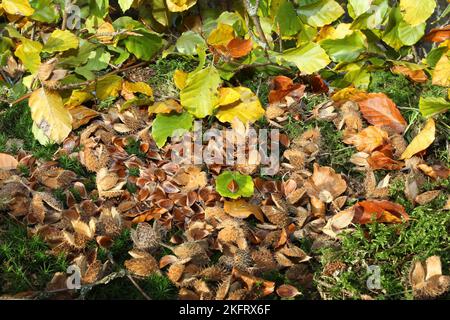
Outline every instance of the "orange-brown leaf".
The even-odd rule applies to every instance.
[[[253,47],[253,43],[252,43],[251,39],[243,39],[235,38],[230,41],[227,45],[227,49],[230,56],[234,58],[239,58],[245,56],[250,53]]]
[[[449,25],[439,28],[432,29],[427,35],[425,38],[426,41],[433,42],[442,42],[448,39],[450,39],[450,25]]]
[[[2,153],[0,153],[0,169],[5,170],[9,170],[14,169],[17,167],[18,163],[18,161],[12,156],[8,154]]]
[[[409,217],[404,208],[404,207],[396,203],[384,200],[367,200],[359,202],[355,205],[355,215],[353,219],[353,223],[365,224],[370,223],[373,221],[389,223],[400,223],[404,221],[408,221]]]
[[[249,217],[252,213],[259,221],[264,222],[264,218],[262,213],[259,207],[255,205],[249,203],[244,200],[240,199],[241,200],[229,201],[224,201],[224,211],[232,217],[239,218],[243,219]]]
[[[377,126],[390,128],[398,133],[402,133],[406,129],[407,123],[401,114],[396,105],[389,97],[382,93],[370,93],[361,96],[357,101],[360,107],[361,113],[366,120],[373,125]]]
[[[398,66],[393,66],[391,69],[392,72],[396,74],[402,74],[409,78],[411,80],[418,83],[422,83],[427,82],[428,78],[426,74],[423,70],[419,69],[420,70],[412,70],[405,66],[397,65]]]
[[[388,156],[384,153],[380,151],[374,151],[367,160],[371,168],[375,170],[381,170],[379,169],[390,170],[399,170],[404,167],[404,163],[403,162],[397,161]]]

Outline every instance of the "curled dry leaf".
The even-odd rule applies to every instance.
[[[2,153],[0,153],[0,169],[3,170],[9,170],[16,169],[18,162],[14,157],[8,154]]]
[[[442,270],[441,261],[439,256],[431,256],[426,260],[425,265],[420,261],[413,262],[409,277],[410,283],[412,287],[414,296],[419,299],[430,299],[438,297],[448,291],[450,287],[450,277],[442,275]]]
[[[282,298],[293,298],[298,295],[301,295],[297,288],[291,285],[283,284],[277,288],[276,293]]]
[[[347,188],[347,184],[340,174],[335,173],[334,169],[327,167],[321,167],[315,162],[314,167],[313,175],[305,182],[305,187],[307,192],[310,197],[314,197],[324,202],[329,203],[331,202],[340,195],[345,192]]]
[[[359,202],[355,205],[355,213],[353,221],[354,223],[363,224],[371,223],[373,221],[388,223],[401,223],[409,220],[409,216],[406,212],[403,206],[386,200],[367,200]]]
[[[339,212],[330,218],[325,226],[322,230],[322,232],[328,235],[333,238],[336,238],[339,233],[344,229],[348,227],[354,219],[355,211],[354,206],[347,209]]]
[[[388,142],[388,133],[380,128],[373,126],[369,126],[360,132],[345,139],[344,140],[345,143],[354,145],[358,151],[369,153]]]
[[[419,204],[420,205],[424,205],[432,201],[441,194],[441,191],[439,190],[431,190],[433,191],[428,191],[420,194],[415,197],[415,202]]]
[[[428,81],[428,78],[425,72],[421,69],[413,70],[405,66],[398,65],[391,67],[391,71],[396,74],[400,74],[404,75],[410,79],[411,80],[418,83],[423,83]]]
[[[240,200],[228,201],[224,201],[224,211],[231,216],[237,218],[244,219],[249,217],[250,215],[254,215],[259,221],[264,222],[264,218],[260,208],[258,206],[251,204],[241,198]]]
[[[416,166],[423,172],[427,175],[434,179],[442,178],[443,179],[447,179],[450,175],[450,168],[445,167],[438,165],[429,166],[425,164],[420,164]]]
[[[446,26],[439,28],[435,28],[433,29],[426,35],[425,40],[431,42],[442,42],[446,40],[450,39],[450,25],[446,25]]]

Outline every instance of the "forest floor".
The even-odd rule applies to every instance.
[[[307,264],[308,281],[299,283],[291,279],[282,270],[263,273],[260,277],[268,281],[274,281],[276,285],[289,284],[295,285],[302,294],[295,299],[411,299],[412,295],[409,274],[412,262],[416,259],[423,260],[432,255],[441,257],[444,272],[450,268],[450,213],[444,209],[450,188],[450,179],[433,180],[429,177],[421,184],[419,193],[440,189],[440,195],[425,205],[413,205],[405,194],[405,175],[401,172],[378,170],[375,175],[378,182],[391,173],[388,199],[404,206],[410,217],[408,223],[393,224],[375,223],[364,225],[355,225],[351,231],[339,234],[338,239],[326,246],[313,246],[313,241],[307,237],[293,242],[311,257]],[[30,237],[25,224],[5,214],[0,214],[0,294],[9,295],[30,291],[42,293],[56,272],[65,272],[68,266],[68,260],[64,254],[48,255],[49,245],[36,235]],[[23,102],[12,107],[0,105],[0,152],[16,155],[23,151],[41,161],[56,161],[59,167],[75,172],[77,176],[88,184],[95,183],[95,176],[86,170],[77,159],[55,155],[58,145],[40,145],[35,139],[31,130],[32,122],[27,103]],[[322,166],[329,166],[346,178],[348,185],[361,186],[364,181],[364,174],[356,170],[350,160],[356,150],[343,142],[342,133],[329,121],[305,117],[301,120],[289,119],[281,129],[292,141],[310,128],[319,128],[324,143],[315,160]],[[409,125],[406,137],[410,140],[424,123],[417,108],[419,96],[447,97],[446,89],[428,84],[414,84],[401,75],[395,75],[388,71],[376,71],[372,76],[369,91],[385,93],[395,102]],[[150,65],[153,74],[148,81],[156,95],[171,97],[176,90],[172,81],[174,71],[178,69],[189,71],[192,63],[187,60],[165,58]],[[144,299],[142,293],[124,276],[103,285],[97,285],[83,296],[87,299]],[[449,151],[450,117],[443,115],[437,120],[438,132],[435,142],[427,151],[429,162],[450,167]],[[177,288],[164,274],[153,274],[137,280],[139,287],[152,299],[177,299]],[[109,251],[99,249],[98,259],[103,262],[112,256],[119,270],[133,247],[129,229],[125,229],[115,240]],[[248,72],[235,81],[257,93],[263,105],[267,104],[271,78],[266,75]],[[302,102],[302,110],[307,115],[320,104],[331,100],[327,95],[307,93]],[[380,284],[379,288],[369,288],[367,284],[372,274],[368,270],[368,266],[379,266]],[[64,202],[64,190],[55,189],[52,196]],[[31,174],[27,167],[21,166],[18,175],[28,178]],[[139,155],[139,149],[131,146],[126,149],[129,155]],[[280,299],[274,292],[265,299]],[[109,109],[108,101],[103,101],[103,110]],[[127,188],[129,192],[136,191],[131,183]],[[259,126],[263,127],[267,124],[260,121]],[[160,257],[168,252],[161,252]]]

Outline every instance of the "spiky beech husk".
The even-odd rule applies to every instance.
[[[181,260],[188,259],[193,263],[197,265],[204,265],[208,264],[210,260],[205,250],[199,243],[195,242],[186,242],[174,248],[173,251],[177,257]]]
[[[142,250],[154,251],[160,247],[161,236],[161,232],[158,225],[156,223],[153,227],[148,223],[143,222],[137,225],[136,229],[131,230],[131,238],[134,244],[135,248]]]
[[[135,258],[128,260],[125,261],[125,267],[131,272],[137,275],[142,277],[146,277],[153,273],[158,272],[159,272],[159,268],[158,263],[154,257],[150,255],[149,255],[139,258]]]
[[[220,281],[224,279],[228,274],[227,270],[222,266],[219,264],[215,264],[217,265],[210,266],[203,269],[198,273],[198,275],[207,281]]]
[[[230,275],[229,275],[217,286],[215,298],[217,300],[224,300],[227,295],[230,288],[232,276]]]
[[[450,287],[450,276],[435,275],[426,281],[424,286],[420,288],[413,289],[414,296],[419,299],[433,299],[438,297],[449,291]]]
[[[254,262],[253,260],[250,252],[246,250],[237,249],[235,253],[234,254],[233,261],[233,265],[236,269],[246,271],[253,266]]]
[[[331,276],[337,272],[339,272],[345,270],[347,266],[346,265],[346,264],[340,261],[334,261],[325,265],[323,270],[323,274],[326,276]]]
[[[262,272],[267,271],[274,270],[278,268],[278,265],[274,258],[274,256],[270,249],[264,248],[260,248],[257,250],[252,251],[252,255],[251,255],[256,267]]]
[[[262,241],[261,245],[265,247],[272,248],[273,248],[277,247],[281,236],[281,230],[274,230],[276,231],[269,232],[266,236]]]
[[[176,262],[170,266],[167,272],[167,276],[173,283],[177,284],[182,276],[185,269],[185,265],[181,263]]]
[[[262,206],[261,208],[268,220],[273,224],[282,227],[284,227],[290,224],[291,220],[291,219],[286,211],[280,209],[273,206]]]
[[[229,293],[227,300],[245,300],[247,296],[248,292],[248,290],[246,289],[239,289]]]

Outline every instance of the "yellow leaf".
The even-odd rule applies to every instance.
[[[133,93],[141,93],[147,95],[145,96],[153,97],[153,93],[152,89],[147,83],[141,82],[134,82],[125,81],[122,85],[122,95],[126,100],[130,100],[127,98],[133,98]]]
[[[332,96],[332,100],[338,102],[336,101],[350,100],[355,96],[356,96],[362,93],[366,93],[363,91],[352,87],[348,87],[338,91]]]
[[[73,90],[69,99],[63,105],[67,108],[75,107],[80,105],[89,100],[93,99],[95,97],[90,93],[85,91],[79,90]]]
[[[219,105],[222,106],[231,104],[237,102],[240,98],[240,92],[232,88],[226,87],[224,87],[219,89]]]
[[[44,88],[40,88],[32,93],[29,100],[29,104],[32,118],[35,124],[50,141],[57,143],[62,143],[64,139],[68,136],[72,129],[72,117],[69,111],[64,108],[61,96],[56,92],[48,90]]]
[[[56,52],[61,52],[77,48],[79,44],[79,40],[77,36],[71,32],[67,30],[54,30],[50,36],[45,44],[43,51],[51,53]]]
[[[450,60],[447,55],[443,55],[436,65],[433,73],[433,77],[432,82],[434,85],[445,86],[450,86]]]
[[[103,43],[107,43],[111,41],[112,41],[115,30],[112,24],[107,22],[101,24],[97,30],[95,35],[98,40]]]
[[[122,87],[122,78],[119,76],[115,75],[111,75],[101,79],[97,81],[96,86],[96,95],[99,99],[104,100],[110,97],[117,97]]]
[[[419,0],[421,1],[413,0],[400,0],[400,7],[404,20],[409,24],[413,26],[423,23],[432,15],[435,9],[436,5],[436,0]]]
[[[188,75],[188,73],[182,71],[177,69],[174,73],[173,78],[175,84],[178,89],[181,90],[186,86],[186,82]]]
[[[210,34],[207,40],[207,43],[213,46],[226,46],[231,40],[235,38],[234,31],[233,27],[229,25],[221,23],[220,22],[216,29],[213,30]]]
[[[34,12],[35,11],[31,6],[28,0],[3,0],[1,5],[5,11],[7,13],[13,15],[27,16],[31,16]]]
[[[401,156],[400,160],[408,159],[420,152],[427,149],[431,145],[435,139],[435,121],[431,118],[427,120],[427,121],[423,129],[419,133],[411,142]]]
[[[182,107],[176,100],[172,99],[169,99],[165,101],[157,102],[149,107],[148,111],[149,115],[163,113],[169,113],[173,111],[180,113],[181,113],[183,109]]]
[[[252,123],[264,116],[265,112],[258,98],[249,88],[243,87],[237,87],[232,89],[240,94],[240,99],[231,104],[225,105],[220,106],[216,115],[217,118],[222,122],[227,122],[231,123],[237,117],[241,122],[245,123],[250,122]]]
[[[258,220],[264,223],[264,218],[262,212],[258,206],[250,204],[244,200],[240,199],[241,200],[228,201],[224,201],[224,211],[231,216],[237,218],[243,219],[248,217],[253,214]]]
[[[167,7],[169,11],[174,12],[180,12],[188,10],[190,8],[196,4],[197,0],[166,0]]]
[[[18,45],[15,51],[15,55],[21,60],[26,69],[33,73],[37,72],[41,63],[40,54],[42,50],[43,46],[39,42],[30,40],[24,38],[20,40],[23,42],[19,45]]]

